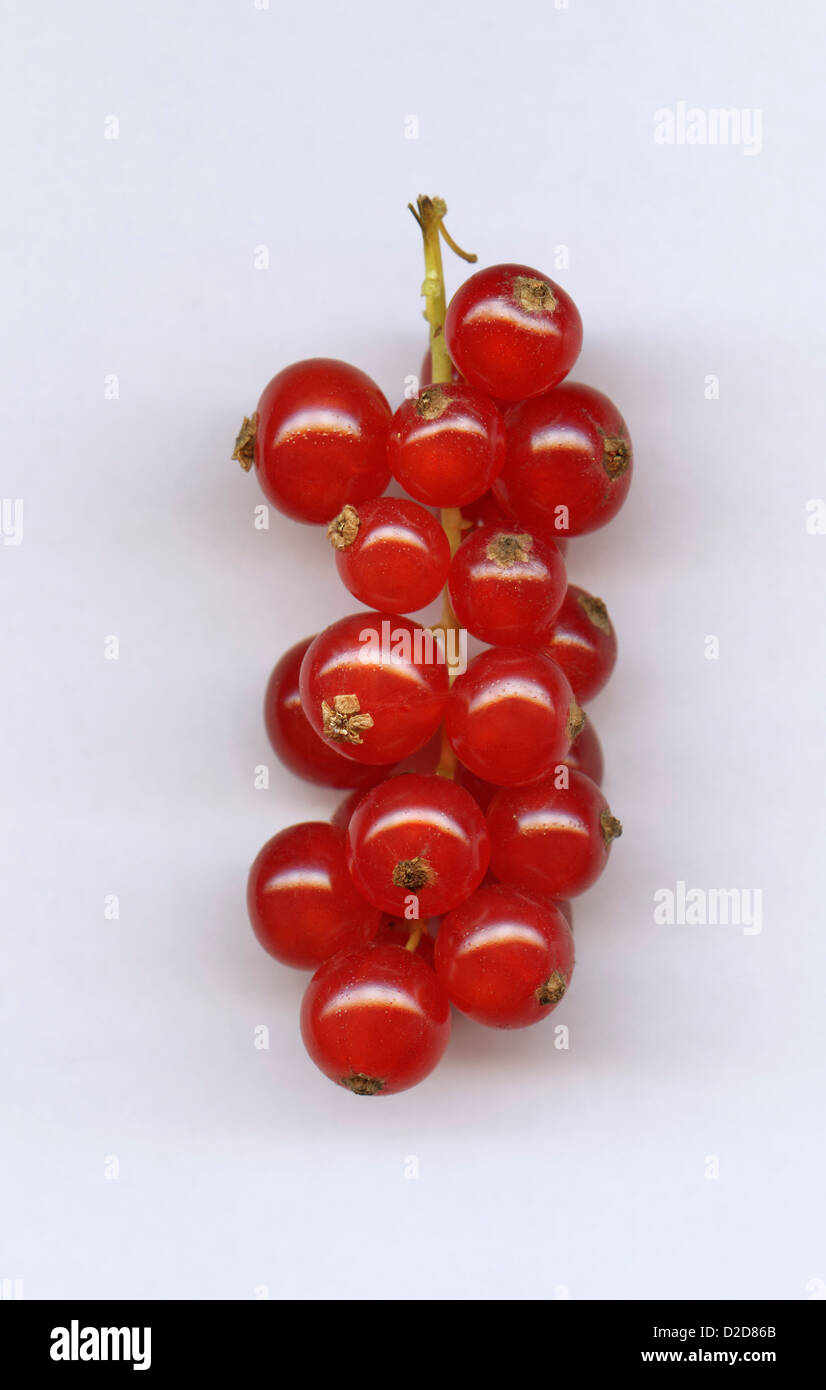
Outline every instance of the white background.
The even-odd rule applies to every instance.
[[[599,0],[424,3],[159,0],[128,4],[15,0],[5,11],[3,239],[8,255],[1,495],[25,500],[23,544],[2,546],[2,1098],[0,1277],[23,1279],[25,1296],[279,1297],[418,1298],[810,1297],[826,1290],[822,1189],[824,649],[826,536],[807,533],[807,502],[824,495],[822,56],[826,27],[814,4],[754,0]],[[444,195],[454,236],[487,263],[516,259],[557,276],[580,304],[587,342],[575,373],[617,399],[636,441],[636,478],[625,511],[607,531],[571,545],[571,577],[606,598],[620,635],[621,663],[593,710],[607,758],[606,792],[626,827],[601,884],[576,906],[577,977],[555,1019],[570,1028],[570,1050],[554,1050],[552,1024],[506,1035],[457,1020],[448,1057],[424,1086],[371,1104],[332,1087],[305,1058],[296,1023],[304,977],[269,960],[251,937],[243,904],[247,866],[263,841],[286,823],[329,815],[338,796],[300,783],[274,764],[259,710],[268,670],[285,647],[355,606],[338,583],[324,534],[273,515],[269,532],[252,527],[258,484],[229,460],[236,427],[274,371],[307,354],[343,356],[373,374],[396,407],[423,351],[418,233],[404,205],[420,191]],[[763,929],[654,924],[654,893],[677,884],[762,890]],[[654,112],[678,104],[761,110],[762,148],[657,145]],[[270,790],[254,790],[254,767],[270,764]],[[104,919],[105,895],[119,896],[119,920]],[[268,1052],[252,1045],[260,1024],[271,1030]],[[119,638],[119,660],[104,659],[106,636]],[[568,247],[569,270],[555,270],[556,247]],[[465,274],[451,256],[450,287]]]

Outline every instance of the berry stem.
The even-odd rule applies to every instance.
[[[423,935],[423,928],[421,923],[417,922],[412,928],[405,945],[405,949],[410,952],[416,951]]]
[[[422,293],[425,299],[425,316],[429,325],[432,377],[433,384],[450,382],[452,374],[452,363],[448,354],[444,338],[444,325],[446,313],[446,299],[441,249],[441,236],[454,252],[467,261],[475,262],[477,257],[460,249],[444,229],[443,220],[448,209],[442,198],[418,195],[416,206],[408,205],[422,231],[424,247],[425,271]]]
[[[443,221],[448,208],[442,198],[419,195],[415,207],[408,205],[422,232],[424,248],[425,272],[422,294],[425,299],[425,313],[430,333],[431,375],[433,384],[450,383],[454,368],[447,350],[444,334],[446,311],[446,297],[441,244],[442,238],[458,256],[471,263],[477,260],[476,254],[464,252],[446,231]],[[441,523],[449,542],[452,558],[461,543],[464,523],[460,509],[455,507],[441,508]],[[452,606],[446,584],[442,597],[442,611],[439,625],[433,630],[442,632],[447,654],[447,631],[459,632],[459,624]],[[456,756],[447,739],[443,727],[441,756],[436,774],[448,778],[454,777],[457,764]],[[456,675],[455,666],[449,668],[449,677],[451,685]]]

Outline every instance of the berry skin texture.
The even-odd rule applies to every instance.
[[[296,775],[311,782],[336,788],[370,788],[390,772],[390,768],[361,765],[341,755],[336,744],[320,738],[307,720],[301,708],[299,688],[299,671],[304,656],[314,638],[310,637],[296,644],[285,653],[273,669],[267,686],[264,703],[264,721],[269,740],[280,761]]]
[[[566,676],[552,660],[541,653],[515,648],[495,647],[476,656],[455,682],[447,704],[444,726],[450,743],[463,764],[484,781],[503,786],[517,786],[547,779],[564,759],[585,718],[576,703]]]
[[[564,761],[567,767],[583,773],[599,786],[602,782],[604,773],[604,762],[602,748],[590,715],[588,715],[584,726],[572,744]]]
[[[340,619],[314,638],[302,662],[300,674],[301,705],[316,734],[334,744],[342,754],[359,762],[374,765],[397,762],[423,746],[438,729],[448,695],[448,672],[431,634],[402,616],[365,611]]]
[[[435,961],[437,974],[454,1006],[479,1023],[498,1028],[520,1028],[539,1022],[553,1011],[567,990],[574,967],[574,942],[568,922],[560,909],[552,903],[509,888],[492,886],[482,888],[443,920],[436,940]]]
[[[458,905],[478,887],[487,871],[490,849],[485,817],[471,794],[444,777],[411,774],[388,780],[363,796],[352,814],[347,831],[347,863],[357,890],[371,903],[389,914],[402,915],[414,896],[420,918],[440,915]]]
[[[282,513],[301,522],[326,524],[348,501],[355,504],[381,494],[389,481],[386,446],[391,410],[383,394],[367,374],[344,362],[323,357],[296,362],[276,375],[265,389],[258,404],[254,456],[259,482],[268,500]]]
[[[570,585],[555,619],[550,636],[543,649],[566,673],[578,703],[586,704],[605,686],[615,666],[617,657],[617,639],[604,602],[576,585]]]
[[[545,542],[518,528],[483,527],[468,536],[459,548],[450,566],[449,591],[452,605],[460,624],[481,641],[493,645],[542,646],[550,635],[552,625],[565,596],[567,579],[565,565],[559,550],[552,542]]]
[[[484,269],[471,276],[456,292],[448,308],[445,325],[446,344],[453,362],[468,382],[502,401],[519,401],[545,391],[562,381],[574,364],[582,346],[582,324],[576,305],[562,288],[536,270],[518,264],[503,264]]]
[[[539,786],[503,789],[493,798],[487,815],[491,841],[491,868],[499,881],[557,899],[575,897],[590,888],[606,866],[612,841],[621,834],[622,826],[612,815],[601,789],[582,773],[569,769],[567,789],[549,781]]]
[[[306,822],[286,828],[269,840],[258,854],[249,873],[247,893],[248,911],[255,935],[266,951],[287,966],[313,970],[334,953],[366,945],[378,932],[382,915],[361,898],[354,888],[346,866],[344,833],[326,822]]]
[[[374,944],[349,953],[342,953],[326,961],[309,982],[301,1007],[301,1033],[306,1048],[315,1065],[331,1080],[358,1095],[386,1095],[402,1091],[422,1081],[438,1064],[450,1039],[451,1019],[448,997],[432,969],[416,954],[392,944]]]
[[[429,386],[415,398],[404,401],[393,417],[388,440],[388,459],[392,474],[410,496],[427,505],[443,507],[458,507],[473,502],[489,488],[503,466],[505,455],[505,433],[503,416],[497,406],[479,391],[461,382]]]
[[[588,386],[567,382],[537,399],[525,401],[507,413],[507,453],[505,465],[495,482],[493,491],[500,505],[528,528],[579,535],[601,528],[616,515],[625,500],[632,479],[633,453],[627,427],[618,410],[604,394]]]
[[[445,584],[450,563],[450,546],[445,532],[434,516],[417,503],[406,499],[381,497],[354,506],[348,503],[328,526],[328,534],[334,549],[338,573],[345,586],[360,602],[380,611],[406,613],[425,607],[438,596]]]

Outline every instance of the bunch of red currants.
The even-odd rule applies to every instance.
[[[363,608],[291,648],[275,666],[265,695],[265,724],[275,752],[289,769],[310,781],[350,791],[330,822],[306,822],[276,833],[255,858],[248,881],[248,908],[256,937],[282,963],[315,971],[304,995],[300,1027],[309,1056],[330,1079],[359,1095],[389,1094],[413,1086],[435,1067],[449,1040],[452,1005],[481,1024],[520,1028],[548,1016],[568,990],[574,963],[570,900],[595,883],[621,830],[600,789],[603,753],[582,708],[605,684],[616,662],[616,637],[603,601],[566,581],[566,540],[601,527],[619,511],[631,483],[632,451],[625,421],[600,391],[564,380],[581,351],[582,325],[576,306],[560,285],[529,267],[507,263],[471,274],[446,308],[439,238],[459,251],[444,229],[444,202],[421,197],[413,211],[424,235],[430,344],[416,393],[393,413],[377,385],[357,368],[329,358],[301,361],[275,375],[238,436],[234,457],[253,467],[271,505],[300,522],[326,525],[340,579]],[[410,617],[442,593],[442,619],[430,628]],[[486,647],[467,661],[467,634]],[[409,497],[383,495],[392,476]]]

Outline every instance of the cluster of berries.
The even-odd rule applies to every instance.
[[[509,1029],[538,1022],[556,1007],[569,985],[574,963],[570,900],[594,884],[621,829],[600,789],[603,754],[582,708],[605,684],[616,661],[616,638],[603,601],[566,581],[566,541],[604,525],[622,507],[631,479],[632,449],[625,423],[612,402],[594,388],[564,381],[580,351],[583,330],[577,307],[561,287],[532,268],[506,263],[472,274],[445,310],[438,235],[446,238],[440,200],[419,199],[416,215],[424,230],[431,348],[422,366],[419,391],[394,413],[374,381],[353,366],[326,358],[298,362],[274,376],[239,434],[234,457],[256,472],[268,502],[292,519],[327,526],[340,579],[363,608],[288,650],[273,670],[264,702],[268,737],[284,765],[312,782],[350,791],[330,822],[301,823],[277,833],[260,851],[249,874],[248,905],[254,932],[265,949],[286,965],[314,971],[302,1004],[301,1033],[312,1060],[333,1081],[360,1095],[389,1094],[416,1084],[436,1066],[449,1040],[451,1005],[482,1024]],[[443,593],[442,622],[429,629],[410,617]],[[466,634],[487,646],[466,664]],[[383,496],[392,476],[409,497]]]

